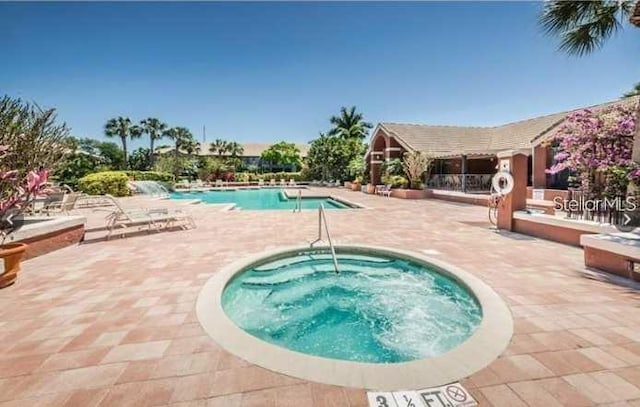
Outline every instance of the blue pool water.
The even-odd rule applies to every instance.
[[[393,363],[437,356],[455,347],[472,335],[482,319],[481,309],[475,298],[461,285],[433,269],[402,259],[383,256],[342,253],[338,255],[340,274],[335,274],[330,254],[310,252],[264,264],[242,272],[229,282],[223,293],[222,304],[225,312],[234,323],[252,335],[266,341],[298,352],[330,358],[371,363]]]
[[[276,189],[262,188],[264,189],[243,189],[219,191],[193,192],[175,192],[171,194],[171,199],[199,199],[206,203],[236,203],[236,209],[257,210],[282,210],[286,209],[293,210],[296,203],[296,199],[287,199],[282,190]],[[332,199],[327,199],[303,198],[301,201],[302,209],[317,209],[322,202],[326,209],[347,209],[347,206]]]

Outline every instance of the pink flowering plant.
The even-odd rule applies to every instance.
[[[634,106],[618,105],[593,112],[587,109],[571,113],[552,136],[549,142],[556,149],[555,164],[546,172],[555,174],[568,169],[572,176],[572,181],[593,198],[624,196],[631,181],[637,185],[640,178],[640,168],[632,160],[632,149],[636,120],[636,111]]]
[[[24,213],[36,197],[47,194],[49,191],[46,187],[49,172],[45,169],[22,171],[8,167],[6,158],[11,154],[9,147],[5,145],[0,145],[0,234],[3,239],[8,235],[18,229],[21,224],[19,220],[18,216]]]

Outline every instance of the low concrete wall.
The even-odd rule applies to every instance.
[[[594,234],[614,232],[615,228],[608,226],[603,226],[593,222],[564,219],[556,216],[548,215],[532,215],[525,212],[515,212],[513,222],[513,231],[574,246],[581,246],[580,239],[583,234]]]
[[[425,199],[428,195],[428,191],[424,190],[399,189],[398,189],[391,189],[391,197],[403,199]]]
[[[553,201],[557,197],[563,200],[568,199],[568,190],[548,189],[544,189],[544,195],[543,200],[549,201]],[[533,189],[543,189],[541,188],[527,187],[527,199],[533,199]]]
[[[68,246],[81,242],[84,236],[86,218],[79,216],[61,216],[63,217],[45,218],[26,218],[30,222],[6,239],[6,242],[20,242],[29,244],[25,254],[25,259],[33,258]]]
[[[582,236],[581,243],[584,248],[584,260],[586,266],[599,269],[613,274],[632,279],[636,281],[640,281],[640,273],[634,272],[632,264],[640,262],[640,239],[636,236],[631,234],[617,233],[612,234],[602,234],[587,236]]]
[[[483,206],[488,206],[489,202],[489,194],[471,194],[454,191],[439,190],[431,189],[426,190],[427,194],[427,198],[438,199],[453,202],[463,203],[476,205]]]

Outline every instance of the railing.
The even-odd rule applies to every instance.
[[[319,208],[318,221],[318,238],[314,241],[310,243],[310,247],[313,247],[317,243],[322,241],[322,228],[323,224],[326,232],[329,245],[333,261],[335,271],[338,275],[339,270],[337,258],[327,223],[325,210],[323,204],[320,204]]]
[[[429,188],[455,191],[466,192],[490,192],[491,186],[491,180],[494,174],[432,174],[427,180],[426,184]]]
[[[635,210],[635,202],[638,202],[638,196],[631,197],[626,195],[622,195],[606,198],[608,199],[594,197],[592,194],[576,189],[569,189],[567,203],[563,206],[562,210],[566,213],[566,217],[571,219],[591,221],[599,223],[606,223],[614,225],[619,225],[624,223],[626,212]]]
[[[296,212],[301,212],[301,201],[302,199],[301,194],[301,190],[298,190],[296,200],[295,206],[293,210],[294,214]]]

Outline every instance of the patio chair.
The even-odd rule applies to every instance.
[[[48,215],[56,214],[56,213],[69,215],[68,214],[75,209],[75,206],[79,199],[83,194],[79,192],[71,192],[71,193],[64,195],[63,199],[59,201],[53,202],[45,206],[42,211]]]
[[[258,186],[262,187],[263,186],[265,185],[264,179],[259,179],[258,182]]]
[[[157,231],[174,227],[179,227],[183,229],[195,228],[196,226],[192,217],[187,213],[181,210],[162,208],[125,209],[121,207],[117,200],[111,195],[104,195],[107,199],[111,200],[115,207],[106,218],[108,232],[106,239],[108,240],[116,229],[121,236],[130,231],[140,231],[146,228],[148,234],[153,230]]]
[[[270,181],[269,185],[272,186],[276,186],[276,180],[272,178]]]
[[[282,187],[286,187],[286,184],[285,179],[280,179],[280,186]]]
[[[215,185],[218,189],[219,188],[223,187],[223,181],[221,179],[217,179],[215,183]]]
[[[381,196],[385,196],[388,198],[390,198],[391,194],[391,185],[389,184],[385,185],[383,185],[383,187],[381,191]]]
[[[296,185],[296,183],[294,179],[290,179],[289,182],[289,186],[295,187]]]

